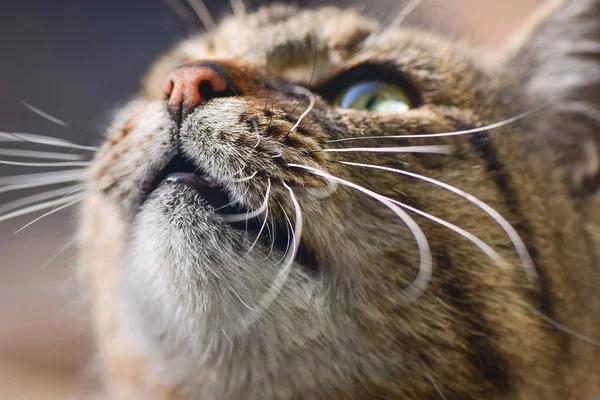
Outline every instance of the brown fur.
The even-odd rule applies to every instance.
[[[213,32],[191,38],[155,64],[138,99],[122,110],[91,168],[81,227],[81,271],[89,297],[107,396],[116,399],[361,399],[382,398],[445,399],[590,399],[597,393],[598,348],[573,334],[553,327],[540,314],[590,339],[599,340],[596,242],[592,223],[595,195],[581,185],[594,177],[581,148],[597,134],[580,127],[577,140],[569,140],[578,162],[564,152],[570,125],[555,125],[559,132],[548,132],[547,110],[502,128],[475,135],[402,141],[393,139],[327,144],[333,138],[449,132],[498,122],[540,104],[533,68],[540,65],[535,44],[500,65],[485,65],[473,51],[415,29],[388,30],[354,12],[325,8],[309,12],[273,6],[241,19],[228,19]],[[269,203],[272,218],[285,225],[284,215],[294,216],[294,207],[282,181],[294,188],[305,220],[301,243],[314,254],[319,269],[314,276],[298,261],[276,300],[254,325],[236,334],[240,317],[247,311],[231,293],[236,293],[254,305],[278,272],[268,262],[254,269],[263,255],[252,253],[247,263],[239,261],[252,237],[241,236],[193,205],[203,201],[191,192],[160,191],[144,203],[143,193],[175,152],[174,143],[201,169],[219,180],[242,168],[246,175],[258,172],[249,185],[228,184],[229,194],[250,209],[260,206],[269,178],[273,186]],[[423,98],[424,105],[401,116],[337,109],[318,96],[313,110],[291,131],[307,102],[290,115],[301,98],[290,93],[288,82],[317,89],[344,71],[365,63],[391,66],[411,80]],[[411,205],[465,229],[485,241],[513,266],[504,272],[469,241],[431,221],[416,217],[431,245],[434,273],[428,289],[410,304],[402,292],[417,274],[418,253],[411,234],[389,209],[353,189],[339,185],[331,197],[319,198],[314,190],[325,187],[327,181],[288,165],[309,165]],[[187,59],[221,60],[239,96],[210,100],[177,129],[167,116],[162,92],[168,72]],[[540,280],[527,282],[510,240],[488,215],[467,201],[431,184],[391,173],[342,165],[334,160],[391,166],[428,176],[461,188],[493,207],[516,227],[534,260]],[[400,146],[446,144],[456,147],[454,155],[310,152],[327,148]],[[541,43],[545,32],[560,29],[543,24],[533,30]],[[206,273],[206,254],[222,278]],[[251,120],[256,122],[260,135],[258,144]],[[596,111],[600,104],[585,104]]]

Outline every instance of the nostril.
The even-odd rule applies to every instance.
[[[174,88],[174,83],[172,79],[169,79],[164,91],[165,100],[169,100]]]
[[[215,90],[211,81],[206,80],[202,80],[198,86],[200,97],[206,101],[207,100],[217,97],[215,91]]]
[[[165,96],[168,101],[168,108],[172,117],[176,122],[181,123],[183,119],[200,105],[216,97],[220,97],[230,95],[231,90],[226,80],[223,76],[223,68],[219,65],[215,63],[192,63],[185,64],[175,69],[169,76],[165,90]]]

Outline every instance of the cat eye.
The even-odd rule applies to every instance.
[[[354,84],[339,94],[333,103],[334,106],[350,109],[373,111],[386,114],[403,113],[414,108],[408,95],[400,88],[392,84],[381,81],[366,81]]]
[[[370,111],[385,114],[401,114],[420,106],[422,101],[414,85],[402,74],[392,67],[380,65],[361,65],[342,73],[332,80],[316,90],[334,106],[347,109]]]

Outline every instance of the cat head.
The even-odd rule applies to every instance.
[[[138,96],[119,111],[89,171],[89,194],[82,209],[83,270],[96,304],[101,342],[134,341],[162,374],[186,389],[241,396],[239,390],[254,390],[276,399],[295,393],[373,393],[380,396],[433,393],[429,373],[442,380],[445,392],[472,396],[511,391],[522,369],[542,376],[544,360],[553,365],[555,354],[545,354],[550,336],[542,320],[522,305],[531,301],[535,308],[549,295],[543,274],[566,263],[582,265],[573,282],[585,281],[594,262],[582,219],[590,213],[598,170],[596,142],[600,32],[596,2],[579,0],[560,7],[532,29],[530,39],[494,62],[482,53],[414,28],[381,24],[352,10],[329,8],[305,10],[279,4],[248,15],[227,18],[213,30],[187,39],[153,65]],[[568,249],[558,261],[549,240],[558,234]],[[588,319],[572,317],[573,327],[589,334]]]

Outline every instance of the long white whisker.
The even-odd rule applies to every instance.
[[[313,150],[313,152],[327,152],[334,153],[357,152],[389,153],[415,153],[436,154],[451,155],[454,151],[454,146],[450,145],[433,145],[429,146],[411,146],[389,147],[373,147],[351,148],[337,148]]]
[[[231,182],[233,182],[238,183],[248,181],[252,179],[256,176],[258,172],[255,171],[252,175],[246,177],[240,178],[232,178],[228,180]]]
[[[200,21],[204,25],[205,29],[210,30],[215,29],[216,25],[215,21],[210,12],[202,0],[187,0],[188,4],[193,8]]]
[[[194,14],[189,11],[180,1],[176,0],[162,0],[164,4],[165,4],[179,16],[189,27],[193,27],[195,18]]]
[[[252,311],[256,312],[257,310],[251,307],[245,302],[242,299],[234,290],[233,292],[242,304],[247,308]]]
[[[477,206],[492,218],[503,229],[510,239],[516,251],[520,258],[523,269],[529,281],[534,282],[538,277],[534,263],[528,251],[526,246],[518,233],[510,223],[491,206],[472,195],[464,191],[446,183],[421,175],[393,168],[367,164],[338,161],[342,164],[382,170],[404,175],[425,181],[443,188],[464,198]]]
[[[293,231],[291,221],[285,212],[282,206],[279,207],[283,210],[284,217],[287,223],[286,225],[286,232],[287,236],[286,247],[282,257],[273,265],[277,266],[283,263],[287,256],[290,250],[292,243],[293,235]],[[272,244],[271,253],[274,249],[275,241],[275,235]],[[275,225],[275,221],[273,221],[273,226]]]
[[[396,214],[406,225],[413,235],[418,247],[420,256],[418,273],[416,278],[408,287],[403,290],[403,294],[407,297],[409,302],[415,301],[427,288],[431,279],[433,267],[432,256],[428,241],[424,233],[416,222],[404,211],[387,198],[381,195],[349,181],[334,176],[324,171],[308,166],[296,164],[287,164],[288,167],[299,168],[326,179],[335,181],[340,184],[347,186],[369,196],[383,204]]]
[[[229,203],[225,205],[219,207],[213,210],[215,212],[226,208],[236,203],[238,201],[234,200]],[[247,186],[246,190],[245,190],[243,195],[241,196],[242,198],[246,195],[250,188],[251,187]]]
[[[32,225],[42,219],[53,214],[71,206],[81,201],[82,201],[85,196],[78,195],[76,199],[61,206],[56,205],[52,210],[36,218],[22,227],[13,234],[17,234],[19,233],[28,227]],[[65,199],[67,198],[66,196]]]
[[[410,135],[400,135],[378,136],[373,136],[353,137],[338,139],[327,141],[327,143],[334,143],[358,140],[379,139],[407,139],[430,138],[454,136],[474,134],[492,130],[508,125],[526,117],[540,109],[536,108],[522,113],[518,115],[499,122],[484,126],[471,129],[450,132],[430,134]]]
[[[237,222],[241,222],[250,220],[262,214],[267,210],[268,206],[268,199],[266,196],[262,204],[258,209],[245,213],[229,215],[220,215],[223,220],[229,223]]]
[[[224,181],[228,181],[235,177],[236,176],[242,173],[242,171],[246,168],[247,164],[245,163],[243,163],[243,167],[238,170],[234,173],[227,177],[223,178]],[[201,168],[197,168],[194,172],[194,174],[201,170]]]
[[[73,180],[83,180],[86,170],[82,168],[83,169],[76,169],[60,171],[17,175],[9,176],[0,178],[0,186],[36,182],[43,184],[46,180],[58,179],[63,178],[68,179],[65,182]]]
[[[37,268],[37,272],[43,270],[51,264],[66,251],[77,242],[78,239],[75,237],[67,243],[57,252],[44,263],[44,264]]]
[[[253,126],[257,139],[257,141],[253,148],[256,149],[259,145],[261,140],[260,131],[257,123],[255,119],[253,117],[250,121]]]
[[[294,125],[289,132],[293,132],[300,124],[303,119],[311,112],[314,107],[315,103],[315,97],[313,93],[309,90],[301,86],[293,85],[288,85],[292,93],[300,94],[306,96],[309,100],[309,105],[306,109],[300,116]]]
[[[466,230],[435,216],[396,200],[387,197],[385,198],[401,207],[411,211],[439,224],[449,229],[462,236],[471,242],[481,250],[499,267],[504,270],[510,269],[510,264],[502,257],[490,246],[475,235]]]
[[[2,222],[21,216],[29,214],[46,209],[65,204],[71,202],[76,198],[82,199],[85,197],[80,194],[76,194],[71,196],[57,200],[49,201],[44,203],[38,204],[22,209],[2,215],[0,215],[0,222]]]
[[[69,127],[69,125],[64,121],[52,116],[49,114],[44,112],[30,104],[24,101],[21,101],[21,104],[31,111],[40,116],[54,123],[65,127]]]
[[[97,147],[79,145],[62,139],[58,139],[46,136],[24,133],[0,132],[0,142],[26,142],[50,146],[83,150],[95,152],[99,151]]]
[[[55,185],[55,184],[79,181],[83,180],[85,175],[82,173],[76,173],[78,174],[71,173],[71,175],[67,176],[54,177],[44,180],[35,181],[10,185],[6,186],[0,186],[0,193],[4,193],[12,191],[45,186]]]
[[[271,185],[270,179],[268,179],[268,184],[265,196],[265,201],[267,205],[267,207],[265,210],[265,217],[257,235],[256,238],[247,251],[245,252],[244,257],[248,255],[254,248],[258,242],[265,228],[268,218],[269,211],[268,208],[268,198],[270,193]]]
[[[422,0],[413,0],[404,7],[399,14],[389,25],[386,29],[396,29],[404,23],[404,22],[414,11],[422,2]]]
[[[0,149],[0,156],[22,157],[31,158],[45,159],[62,160],[81,160],[84,158],[80,155],[63,153],[49,152],[34,151],[14,149]]]
[[[539,311],[534,307],[524,301],[518,301],[518,304],[520,304],[541,319],[558,330],[564,332],[585,342],[592,344],[592,345],[600,347],[600,341],[595,340],[589,337],[583,335],[559,323],[543,313]]]
[[[71,194],[75,190],[79,190],[83,189],[83,185],[76,185],[72,186],[66,187],[43,192],[20,198],[10,202],[3,204],[0,208],[0,215],[4,213],[8,212],[37,203],[37,202],[55,198],[62,196]]]
[[[262,296],[258,303],[258,312],[253,314],[249,324],[254,323],[270,306],[279,294],[288,277],[292,267],[300,245],[303,228],[303,220],[301,208],[293,191],[289,186],[282,182],[283,186],[287,189],[290,195],[290,198],[294,206],[295,214],[295,218],[294,227],[292,231],[292,244],[291,249],[287,254],[283,264],[266,293]]]
[[[83,162],[55,162],[57,163],[49,162],[37,163],[2,160],[0,160],[0,164],[19,166],[34,167],[85,167],[90,165],[90,162],[87,161]]]
[[[275,223],[273,219],[269,225],[267,222],[267,230],[271,244],[270,243],[269,251],[266,256],[266,257],[263,258],[263,261],[266,261],[272,254],[274,249],[275,241]],[[289,244],[288,242],[288,246],[289,248]],[[286,251],[287,253],[287,248]]]
[[[245,16],[247,13],[246,6],[244,2],[244,0],[230,0],[230,4],[232,8],[233,12],[235,16],[240,17]]]

